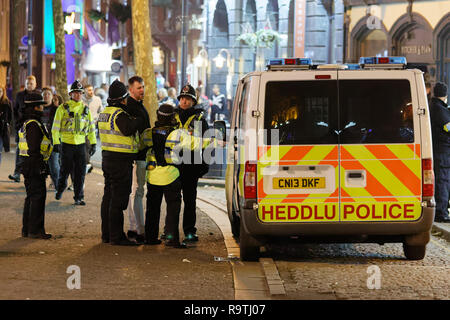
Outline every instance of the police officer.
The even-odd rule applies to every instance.
[[[102,241],[113,245],[134,246],[139,244],[128,239],[123,231],[124,219],[123,212],[127,207],[131,191],[132,181],[132,164],[139,150],[139,137],[138,130],[143,124],[144,119],[132,117],[128,112],[127,101],[129,94],[127,89],[122,82],[116,80],[110,85],[109,92],[108,105],[99,116],[98,121],[99,134],[102,145],[102,168],[105,181],[104,193],[101,205],[102,231]]]
[[[436,207],[435,222],[450,222],[450,219],[448,211],[448,206],[450,187],[450,111],[447,105],[448,94],[447,93],[447,86],[441,82],[437,82],[433,90],[434,96],[431,100],[430,109],[433,143],[434,172],[435,176],[435,191]]]
[[[44,222],[45,211],[46,191],[47,162],[52,152],[52,146],[49,133],[41,121],[41,117],[43,113],[43,107],[46,103],[39,93],[30,93],[25,95],[24,102],[24,124],[18,133],[19,139],[19,154],[23,163],[22,170],[25,180],[26,196],[24,205],[23,218],[22,236],[37,239],[47,239],[51,238],[51,234],[45,233]]]
[[[191,152],[190,160],[181,164],[180,169],[184,208],[183,221],[183,228],[186,242],[193,242],[198,241],[197,230],[195,226],[196,222],[196,203],[198,179],[208,172],[209,166],[202,160],[202,148],[198,144],[198,148]],[[193,108],[197,103],[197,99],[195,90],[191,85],[187,84],[182,88],[178,98],[180,102],[179,106],[176,110],[175,118],[179,124],[179,128],[185,129],[194,137],[201,139],[206,131],[209,127],[204,115],[204,110],[199,108]]]
[[[181,205],[181,185],[179,169],[174,164],[174,159],[181,160],[175,157],[175,149],[180,150],[185,143],[187,149],[191,148],[190,137],[185,134],[183,130],[177,129],[179,125],[175,119],[174,105],[168,104],[162,104],[157,111],[157,120],[154,128],[145,130],[142,136],[143,142],[149,149],[147,152],[147,199],[145,229],[146,244],[152,245],[162,243],[158,238],[160,215],[160,208],[163,195],[166,201],[167,211],[165,229],[165,245],[176,247],[185,247],[184,243],[180,244],[179,239],[179,216]]]
[[[96,147],[95,124],[89,109],[81,99],[85,89],[77,79],[71,86],[69,93],[71,100],[59,106],[56,112],[52,128],[52,133],[55,152],[60,152],[61,165],[59,178],[55,196],[56,200],[60,200],[64,191],[67,186],[67,179],[73,169],[73,180],[75,205],[85,205],[84,198],[84,183],[86,171],[86,136],[89,140],[90,144],[89,154],[92,156],[95,153]]]

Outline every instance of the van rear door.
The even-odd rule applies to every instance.
[[[258,135],[257,189],[258,213],[260,221],[267,223],[330,222],[339,221],[339,175],[338,152],[338,108],[337,71],[292,71],[266,72],[261,75],[260,92],[266,93],[260,96],[259,109],[264,118],[258,120],[258,128],[263,130]]]
[[[339,71],[339,121],[340,187],[340,220],[347,222],[390,221],[414,221],[421,217],[421,167],[420,136],[417,112],[418,107],[413,73],[408,71],[368,71]]]

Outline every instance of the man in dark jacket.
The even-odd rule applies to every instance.
[[[435,176],[435,191],[436,207],[435,222],[450,222],[450,219],[448,211],[448,206],[450,187],[450,111],[447,105],[447,97],[448,99],[447,87],[444,83],[438,82],[434,88],[434,96],[431,100],[430,109],[433,143],[434,172]]]
[[[127,99],[129,94],[124,84],[117,80],[110,85],[109,92],[108,105],[99,116],[98,123],[100,138],[102,145],[102,168],[105,179],[104,193],[101,204],[102,232],[102,241],[114,245],[132,246],[138,244],[128,239],[123,231],[124,220],[123,211],[127,208],[132,184],[132,164],[135,159],[138,152],[139,138],[138,130],[143,124],[143,119],[131,116],[127,104]]]
[[[208,172],[209,166],[202,160],[202,148],[191,153],[190,163],[183,163],[180,167],[180,173],[184,206],[183,223],[183,228],[185,236],[185,242],[189,242],[198,241],[198,237],[196,233],[196,207],[197,187],[199,178]],[[179,108],[177,108],[175,117],[179,124],[179,127],[185,129],[193,136],[202,137],[209,128],[208,124],[204,116],[204,110],[193,107],[197,104],[197,99],[195,89],[188,84],[183,87],[177,99],[180,101]]]
[[[145,192],[146,163],[145,158],[146,154],[146,150],[142,150],[137,153],[133,168],[133,179],[132,190],[129,201],[128,210],[130,228],[127,233],[128,239],[133,240],[140,243],[144,242],[145,224],[144,217],[143,200]],[[132,116],[143,120],[138,128],[139,136],[143,133],[145,129],[150,128],[150,119],[148,113],[143,104],[145,89],[144,80],[138,76],[133,76],[128,81],[130,95],[127,100],[128,113]]]
[[[8,176],[8,178],[16,182],[20,182],[20,178],[22,162],[22,158],[19,157],[19,151],[18,144],[19,140],[18,135],[18,131],[22,128],[24,121],[25,95],[32,93],[40,93],[40,91],[36,89],[36,78],[32,75],[27,77],[24,90],[17,93],[13,110],[15,122],[16,135],[16,139],[17,147],[16,152],[15,169],[13,174]]]

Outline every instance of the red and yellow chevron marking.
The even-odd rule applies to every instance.
[[[374,145],[344,145],[338,146],[328,145],[306,146],[273,146],[258,149],[258,199],[260,204],[258,215],[262,222],[319,222],[350,221],[414,221],[421,217],[421,156],[420,145],[416,144]],[[331,165],[335,168],[336,188],[332,193],[323,193],[305,194],[301,189],[286,191],[286,194],[265,194],[264,185],[263,169],[270,165],[286,165]],[[347,170],[353,170],[364,172],[366,181],[364,186],[353,185],[345,180]]]
[[[322,202],[338,202],[338,198],[339,194],[337,176],[338,178],[338,148],[334,145],[317,145],[315,146],[282,146],[260,147],[258,151],[259,158],[258,161],[258,197],[259,201],[265,201],[270,199],[270,203],[300,203],[305,201]],[[308,194],[302,193],[302,189],[296,190],[291,190],[285,194],[271,194],[269,195],[264,192],[264,183],[263,170],[268,166],[273,166],[276,165],[282,166],[297,165],[329,165],[334,167],[336,180],[335,182],[336,188],[330,193],[322,193]]]

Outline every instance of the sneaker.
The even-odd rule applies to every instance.
[[[184,241],[185,242],[197,242],[198,240],[198,236],[194,233],[188,233],[185,238]]]
[[[90,172],[94,169],[93,168],[92,164],[88,163],[86,166],[86,174],[92,173]]]
[[[20,182],[20,175],[10,175],[7,177],[11,180],[12,180],[16,182]]]
[[[75,205],[79,205],[84,206],[87,204],[83,201],[85,200],[79,199],[81,200],[75,200],[74,206]]]
[[[73,185],[72,183],[68,188],[68,190],[73,191],[74,190]]]

